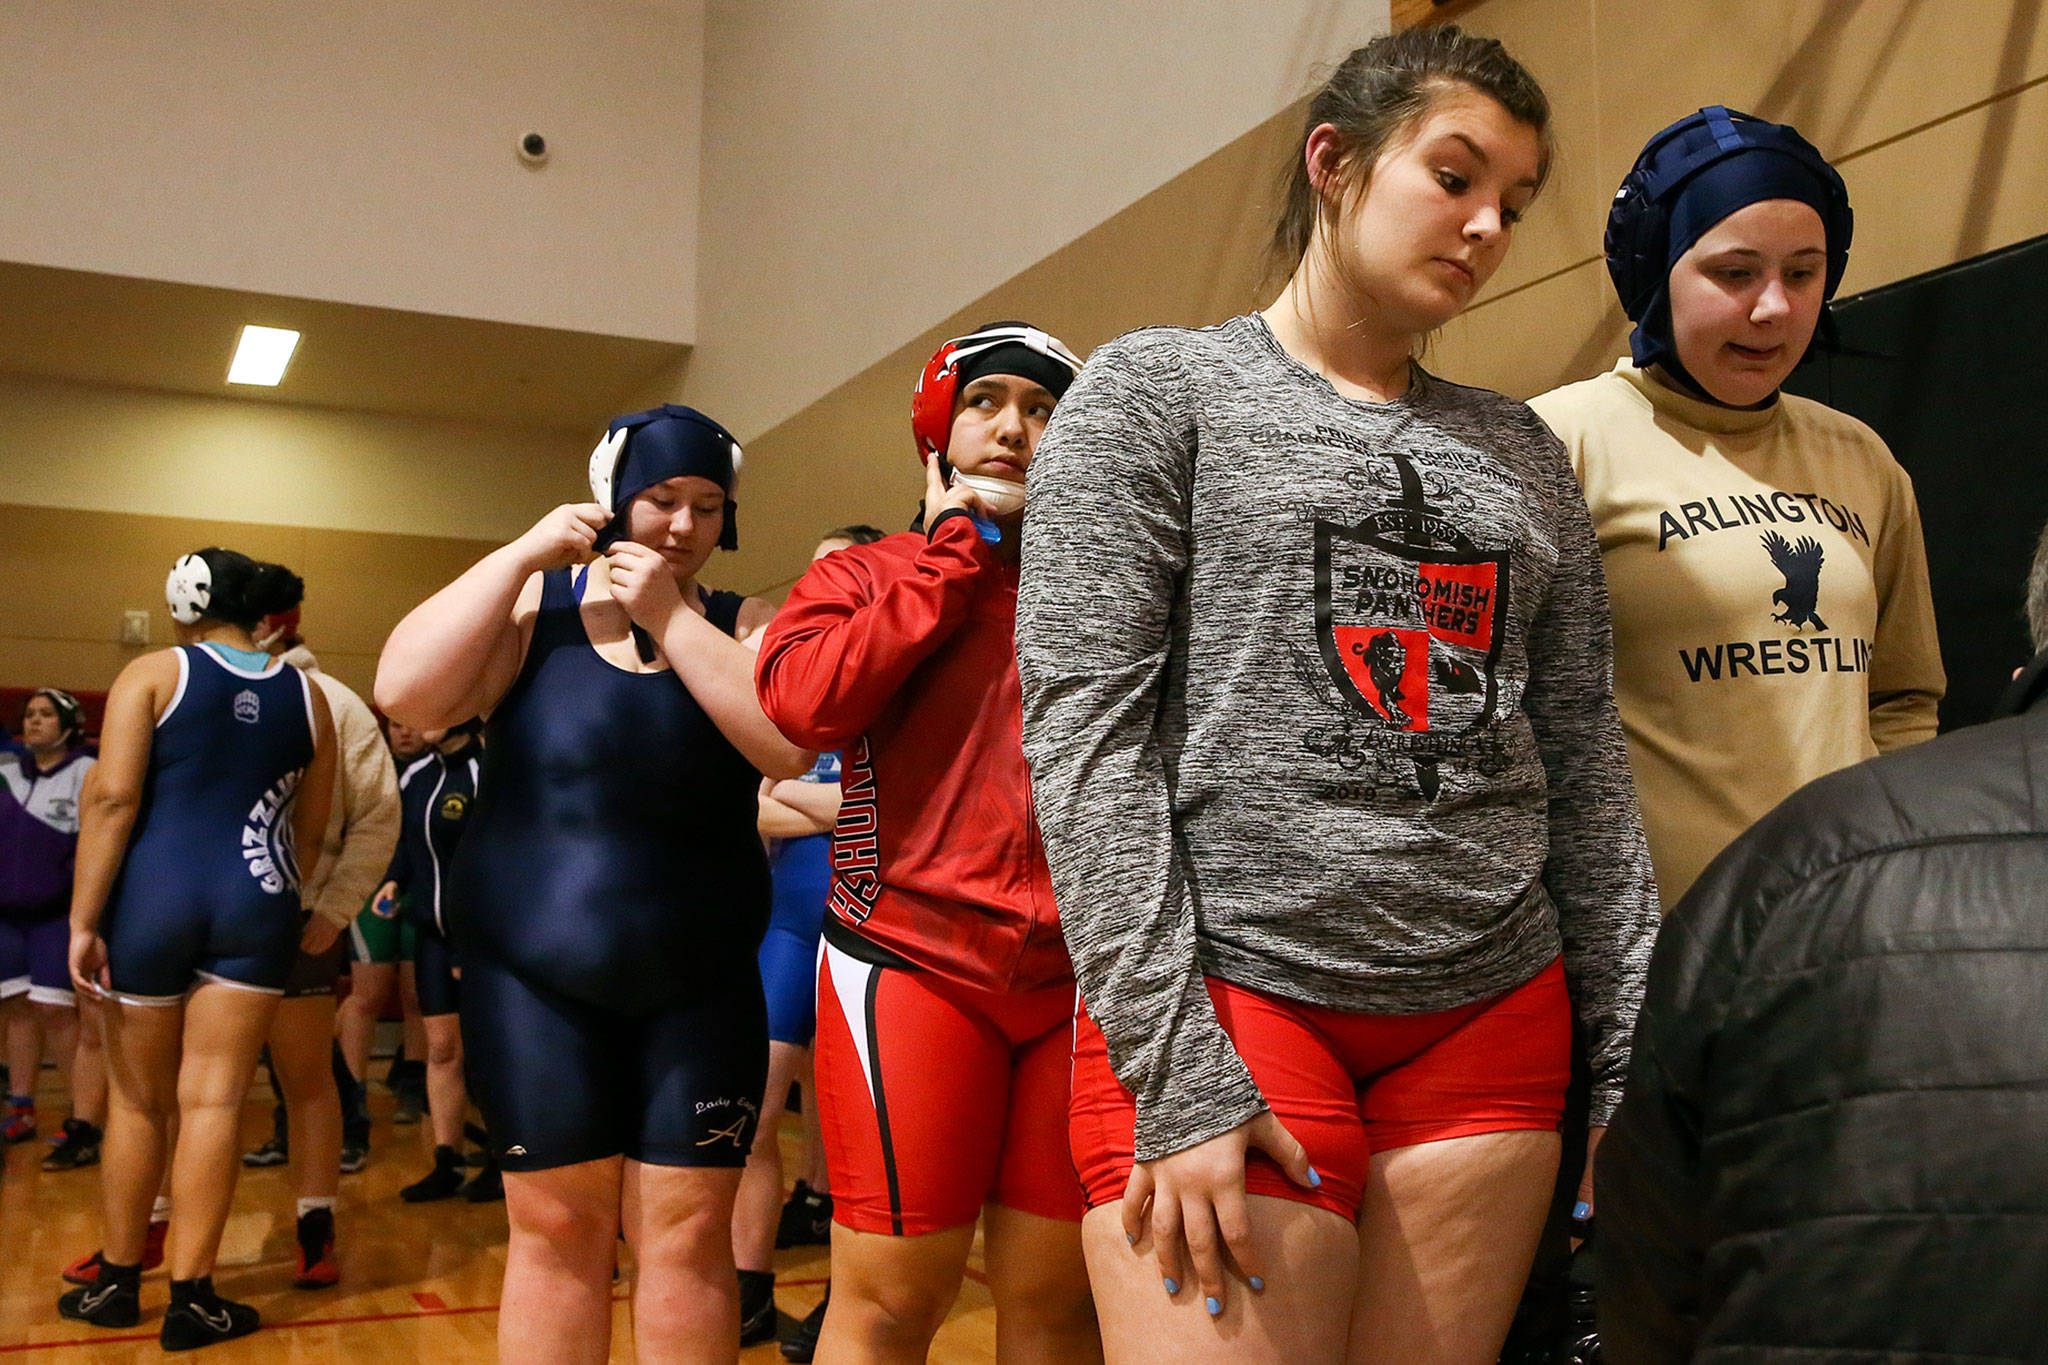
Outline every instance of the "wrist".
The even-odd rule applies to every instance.
[[[509,576],[516,576],[517,581],[522,584],[533,573],[541,571],[545,567],[543,554],[530,544],[528,537],[523,536],[492,552],[487,558],[496,561],[499,567]]]
[[[965,521],[972,525],[974,517],[965,507],[953,506],[942,509],[928,524],[925,529],[928,541],[936,538],[939,531],[947,522],[957,519]]]

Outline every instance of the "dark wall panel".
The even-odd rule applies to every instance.
[[[1934,595],[1949,689],[1942,710],[1943,729],[1987,719],[2011,671],[2031,657],[2023,613],[2024,584],[2037,538],[2048,519],[2048,235],[1842,301],[1837,308],[1844,349],[1798,370],[1788,388],[1866,420],[1885,440],[1913,478],[1925,528]]]

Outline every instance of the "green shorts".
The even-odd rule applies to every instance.
[[[401,898],[395,914],[388,918],[379,916],[367,907],[358,914],[349,931],[353,960],[360,963],[385,964],[413,961],[416,956],[417,933]]]

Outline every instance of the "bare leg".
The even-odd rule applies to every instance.
[[[352,967],[353,986],[349,996],[339,1008],[337,1031],[346,1065],[357,1082],[365,1080],[376,1024],[397,982],[397,964],[357,962]]]
[[[732,1231],[732,1252],[740,1270],[773,1271],[776,1233],[784,1196],[784,1177],[778,1133],[787,1094],[806,1050],[793,1044],[770,1041],[768,1049],[768,1075],[757,1128],[735,1204]]]
[[[1384,1151],[1373,1156],[1359,1228],[1360,1281],[1350,1331],[1349,1361],[1431,1365],[1483,1365],[1496,1359],[1527,1273],[1546,1214],[1561,1144],[1553,1131],[1516,1131],[1466,1137]]]
[[[881,1365],[885,1362],[921,1363],[957,1296],[974,1233],[973,1223],[928,1234],[902,1237],[857,1231],[835,1223],[832,1229],[832,1292],[816,1359],[826,1365]]]
[[[173,1280],[210,1275],[240,1169],[238,1142],[240,1113],[265,1036],[278,1004],[278,996],[235,986],[211,983],[199,986],[186,1002],[184,1040],[177,1087],[180,1128],[172,1171],[172,1226],[166,1261]]]
[[[460,1148],[463,1137],[463,1123],[467,1100],[463,1074],[463,1052],[458,1014],[428,1016],[422,1021],[427,1035],[426,1072],[432,1138],[434,1145]]]
[[[69,1004],[35,1004],[34,1009],[39,1018],[44,1035],[48,1039],[60,1073],[72,1097],[73,1115],[77,1116],[76,1101],[75,1059],[81,1031],[77,1009]]]
[[[107,1001],[100,1008],[106,1031],[106,1063],[112,1091],[102,1145],[103,1257],[118,1265],[140,1264],[151,1209],[167,1175],[176,1114],[178,1078],[185,1005],[139,1006]]]
[[[510,1232],[500,1310],[498,1343],[501,1365],[602,1365],[609,1357],[612,1309],[611,1277],[616,1261],[623,1159],[615,1157],[542,1171],[504,1174]]]
[[[636,1359],[646,1365],[656,1362],[730,1362],[738,1356],[739,1304],[731,1238],[734,1202],[742,1171],[729,1168],[686,1168],[655,1166],[627,1160],[624,1166],[622,1211],[626,1236],[635,1253],[638,1270],[633,1300]]]
[[[812,1189],[821,1193],[829,1192],[829,1177],[822,1134],[814,1066],[811,1051],[806,1049],[803,1056],[803,1071],[800,1079],[804,1138],[803,1176]]]
[[[1081,1225],[992,1204],[984,1209],[984,1255],[996,1311],[996,1354],[999,1365],[1059,1365],[1102,1361],[1103,1348],[1082,1250]]]
[[[0,1016],[5,1020],[5,1049],[11,1087],[14,1093],[33,1099],[36,1092],[43,1050],[42,1019],[23,993],[0,1003]]]
[[[297,1194],[303,1198],[335,1198],[339,1191],[339,1165],[343,1134],[341,1108],[332,1072],[331,1047],[336,1013],[333,995],[320,995],[281,1002],[269,1029],[270,1058],[284,1096],[289,1129],[288,1145],[296,1176]]]
[[[76,1005],[79,1024],[71,1074],[72,1115],[103,1127],[107,1119],[108,1085],[104,1048],[104,1005],[90,996],[81,996]]]
[[[1206,1365],[1210,1363],[1332,1361],[1342,1359],[1356,1274],[1357,1231],[1340,1216],[1328,1210],[1286,1199],[1251,1194],[1245,1201],[1266,1284],[1261,1292],[1234,1282],[1222,1315],[1211,1318],[1192,1284],[1169,1298],[1149,1241],[1126,1244],[1117,1203],[1090,1210],[1083,1221],[1083,1239],[1107,1360],[1118,1365]]]

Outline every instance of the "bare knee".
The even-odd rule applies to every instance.
[[[430,1065],[440,1067],[455,1067],[460,1065],[463,1059],[463,1051],[460,1034],[451,1017],[448,1027],[437,1027],[428,1029],[428,1045],[426,1061]]]
[[[856,1339],[879,1347],[924,1349],[943,1324],[958,1294],[958,1283],[944,1286],[899,1280],[884,1283],[862,1279],[842,1285],[836,1278],[829,1314],[838,1320],[835,1329],[850,1332]]]
[[[511,1236],[522,1252],[537,1261],[567,1269],[583,1270],[602,1261],[607,1274],[615,1258],[616,1225],[610,1209],[553,1195],[520,1197],[508,1205]]]

